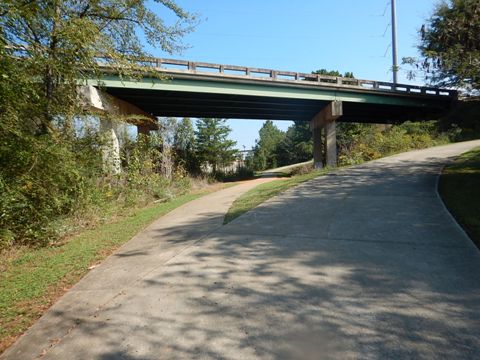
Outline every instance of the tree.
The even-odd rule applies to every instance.
[[[305,161],[312,159],[313,151],[313,140],[309,122],[301,121],[295,121],[287,130],[286,135],[282,142],[279,145],[277,151],[279,164],[280,166],[292,164]]]
[[[414,68],[424,72],[427,80],[438,86],[448,86],[461,87],[472,90],[480,89],[480,2],[476,0],[450,0],[440,2],[427,22],[420,30],[421,38],[419,47],[422,59],[404,58],[402,63],[411,64]],[[415,71],[409,71],[409,77],[415,77]]]
[[[20,65],[26,70],[26,76],[40,79],[34,104],[39,107],[30,113],[34,124],[40,133],[52,132],[52,122],[59,119],[59,113],[63,116],[62,120],[67,119],[66,115],[77,105],[76,88],[79,81],[99,72],[99,57],[122,75],[130,75],[137,74],[138,67],[130,58],[146,56],[143,50],[144,43],[171,53],[178,50],[181,46],[180,38],[192,29],[195,18],[177,6],[174,0],[155,0],[156,3],[170,10],[179,20],[175,25],[169,26],[150,8],[145,0],[83,0],[78,1],[54,0],[24,1],[20,0],[4,0],[0,5],[0,47],[9,51],[4,52],[10,61]]]
[[[342,75],[339,71],[335,70],[334,70],[318,69],[320,70],[313,71],[312,74],[317,74],[331,76],[339,77],[354,78],[353,72],[345,72],[343,76]]]
[[[196,153],[199,160],[202,165],[211,166],[214,174],[218,173],[219,167],[223,166],[227,166],[235,159],[237,152],[233,147],[236,145],[236,142],[228,139],[231,129],[225,124],[226,120],[222,119],[217,119],[206,118],[202,119],[198,119],[196,123],[197,131],[195,132],[196,138]]]
[[[177,123],[176,131],[174,137],[174,147],[179,151],[184,151],[193,150],[195,142],[195,134],[192,122],[190,118],[184,118]]]
[[[167,117],[163,118],[159,118],[158,123],[159,127],[158,132],[160,136],[162,145],[164,147],[171,147],[175,145],[175,139],[176,137],[178,124],[177,123],[177,119],[172,117]]]
[[[285,133],[276,127],[271,120],[267,120],[259,131],[259,138],[254,149],[254,162],[255,168],[259,170],[263,170],[267,168],[271,168],[276,167],[278,163],[277,154],[277,149],[279,144],[285,137]]]
[[[195,153],[195,134],[192,122],[190,118],[184,118],[177,123],[176,131],[174,138],[174,147],[176,154],[177,162],[185,166],[185,169],[191,173],[198,173],[199,171],[198,161],[196,160]]]
[[[77,84],[83,80],[100,74],[100,56],[104,65],[109,65],[122,76],[140,76],[151,69],[137,66],[132,57],[144,57],[143,44],[171,53],[182,47],[181,39],[196,23],[195,17],[178,7],[174,0],[156,0],[156,5],[171,10],[178,22],[171,27],[151,10],[151,2],[143,0],[80,0],[76,1],[58,0],[1,0],[0,5],[0,232],[0,247],[14,243],[46,243],[55,238],[54,221],[85,208],[89,201],[97,196],[100,173],[101,140],[94,136],[75,137],[74,119],[81,111],[77,95]],[[112,180],[112,186],[119,183]]]

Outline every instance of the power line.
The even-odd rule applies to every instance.
[[[383,34],[379,36],[369,36],[372,38],[385,38],[386,34],[388,30],[391,25],[391,23],[388,23],[386,26]]]
[[[390,5],[388,1],[387,1],[383,12],[382,14],[378,14],[372,15],[370,16],[377,17],[384,17],[386,14],[387,10],[389,6]]]
[[[391,47],[391,44],[389,44],[386,49],[383,57],[385,58],[387,55],[388,51]]]

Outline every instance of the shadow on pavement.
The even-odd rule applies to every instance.
[[[53,352],[60,357],[74,352],[76,358],[91,358],[92,348],[101,360],[122,359],[254,359],[480,359],[480,302],[479,253],[458,230],[452,220],[441,208],[438,197],[432,192],[439,166],[445,159],[429,159],[423,162],[400,161],[373,167],[367,165],[321,177],[297,187],[261,206],[185,249],[181,253],[153,271],[102,310],[97,316],[81,322],[77,330],[84,335],[83,343],[67,337]],[[166,239],[171,244],[187,243],[192,230],[204,227],[209,218],[220,214],[205,213],[205,217],[198,221],[171,227],[152,235],[152,247]],[[59,312],[58,317],[64,322],[71,314]],[[140,252],[120,256],[145,255]]]

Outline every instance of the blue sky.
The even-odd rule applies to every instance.
[[[170,55],[154,50],[152,55],[198,61],[220,63],[305,72],[309,72],[322,68],[343,72],[352,71],[357,78],[391,81],[391,55],[390,0],[246,0],[238,1],[216,0],[177,0],[178,4],[188,11],[198,13],[201,21],[194,32],[185,37],[184,41],[190,47],[181,54]],[[404,56],[415,56],[418,39],[418,30],[432,12],[437,0],[397,0],[397,25],[399,61]],[[253,120],[229,120],[229,124],[232,129],[231,138],[237,141],[238,148],[253,146],[263,121]],[[292,123],[287,121],[279,121],[275,124],[284,131]],[[412,83],[405,78],[405,71],[399,73],[399,82]],[[168,14],[162,11],[161,16],[168,18]],[[415,83],[422,83],[422,79],[417,79]]]

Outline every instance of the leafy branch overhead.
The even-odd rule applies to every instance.
[[[418,59],[409,57],[403,59],[403,63],[412,65],[414,70],[409,73],[410,77],[414,77],[417,70],[422,71],[429,82],[435,85],[461,87],[467,90],[478,90],[480,86],[480,2],[476,0],[450,0],[439,4],[428,21],[420,30],[420,43],[419,48],[422,58]]]
[[[96,55],[101,54],[111,56],[115,56],[117,52],[124,55],[142,55],[145,42],[149,45],[170,53],[181,51],[183,47],[181,40],[183,36],[193,30],[197,17],[181,9],[173,0],[155,0],[154,7],[171,11],[178,20],[169,25],[155,12],[147,6],[148,2],[141,0],[99,0],[67,1],[63,0],[35,1],[6,0],[0,6],[2,33],[2,41],[8,45],[29,46],[47,55],[60,48],[62,55],[68,55],[70,51],[76,51],[78,56],[94,50]]]
[[[183,10],[172,0],[156,0],[152,2],[141,0],[41,0],[37,1],[19,0],[3,0],[0,5],[0,47],[6,50],[3,54],[10,57],[28,76],[40,78],[43,86],[37,91],[43,107],[39,113],[40,132],[46,132],[55,115],[68,113],[65,105],[75,106],[75,87],[78,81],[99,72],[99,56],[107,63],[125,76],[136,74],[139,68],[130,59],[145,57],[144,45],[170,53],[178,52],[185,48],[182,39],[184,35],[192,31],[197,22],[196,16]],[[172,20],[166,22],[167,17]]]

